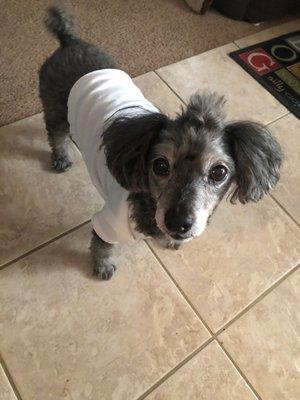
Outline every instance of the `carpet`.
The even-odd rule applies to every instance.
[[[298,31],[275,38],[271,40],[259,43],[231,53],[230,56],[255,79],[260,83],[289,110],[300,119],[300,31]]]
[[[240,21],[233,21],[211,10],[202,17],[189,9],[184,0],[69,0],[68,4],[76,18],[79,35],[85,39],[100,44],[109,51],[123,69],[135,76],[203,52],[274,25],[279,22],[266,23],[256,26]],[[23,118],[41,111],[41,106],[37,95],[38,70],[44,59],[56,49],[57,43],[46,30],[43,24],[46,6],[54,2],[42,0],[0,0],[1,11],[0,16],[0,33],[1,37],[0,72],[1,93],[0,100],[0,126]]]

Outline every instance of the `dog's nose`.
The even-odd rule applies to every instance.
[[[182,209],[177,207],[178,208],[172,208],[167,211],[165,215],[165,225],[169,232],[179,233],[180,234],[184,234],[188,232],[191,228],[193,224],[194,220],[194,218],[190,215],[185,214]]]

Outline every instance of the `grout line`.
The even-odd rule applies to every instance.
[[[189,361],[193,358],[208,345],[212,342],[213,342],[214,338],[213,339],[212,337],[207,340],[200,346],[180,362],[171,370],[167,373],[150,387],[150,388],[137,398],[136,400],[142,400],[144,399],[157,388],[169,378]]]
[[[153,385],[136,400],[143,400],[164,382],[168,379],[209,344],[215,340],[221,348],[247,385],[257,398],[258,400],[262,400],[262,399],[257,392],[246,376],[231,356],[223,346],[223,345],[219,340],[218,335],[222,332],[264,298],[298,269],[299,265],[297,265],[277,281],[246,307],[230,321],[218,331],[214,333],[203,319],[175,280],[166,268],[159,257],[150,246],[146,241],[147,245],[154,256],[160,264],[173,283],[190,306],[194,312],[212,336],[197,349],[189,355]]]
[[[254,394],[257,398],[258,400],[262,400],[261,396],[258,393],[254,387],[243,372],[231,356],[224,347],[222,343],[217,339],[219,338],[215,338],[216,341],[220,347],[226,355],[236,370],[237,370],[241,377],[247,384],[250,389]]]
[[[76,230],[87,224],[91,220],[88,220],[77,226],[68,230],[61,234],[26,252],[12,260],[9,261],[1,266],[0,267],[0,271],[10,265],[16,262],[51,243]],[[157,70],[152,70],[158,77],[171,91],[184,105],[188,104],[183,100],[181,96],[175,92],[173,88],[160,76]],[[275,201],[278,205],[293,221],[299,227],[298,223],[286,209],[271,195],[270,197]],[[265,124],[265,128],[266,127],[274,123],[290,114],[291,114],[288,110],[285,114]],[[235,42],[231,42],[233,43],[239,46]],[[42,114],[40,113],[34,114],[35,115]]]
[[[218,335],[234,323],[238,319],[246,313],[278,286],[294,272],[296,271],[299,266],[298,264],[272,285],[239,313],[220,329],[215,334],[210,328],[191,302],[187,296],[166,268],[161,260],[147,242],[146,243],[151,252],[158,261],[175,286],[192,309],[198,318],[212,336],[180,362],[171,370],[150,387],[146,392],[139,396],[137,400],[143,400],[152,392],[175,373],[202,350],[213,341],[215,340],[244,380],[255,395],[260,400],[261,398],[248,379],[238,366],[219,340]],[[91,220],[88,220],[80,224],[49,240],[1,266],[0,267],[0,271],[18,261],[39,250],[88,224]],[[19,392],[0,353],[0,363],[12,388],[14,393],[18,400],[22,400]],[[158,77],[183,104],[187,104],[159,74],[155,69],[154,72]],[[286,214],[292,219],[295,224],[299,227],[298,223],[272,195],[270,196]],[[287,116],[291,112],[288,112],[283,115],[264,125],[268,126]],[[233,43],[239,48],[238,44],[234,41]]]
[[[159,78],[172,92],[184,105],[187,105],[187,102],[177,93],[175,91],[168,83],[157,71],[158,70],[151,71],[154,72]],[[265,124],[262,124],[266,127],[270,125],[291,114],[291,112],[287,110],[284,114]],[[281,104],[280,101],[279,103]]]
[[[291,275],[295,272],[296,272],[300,264],[297,264],[285,274],[281,277],[267,289],[262,293],[253,301],[250,303],[243,309],[237,314],[221,328],[213,334],[213,337],[217,339],[218,336],[229,327],[236,321],[239,319],[251,309],[258,303],[262,300],[271,292],[279,286],[284,281]]]
[[[146,243],[150,250],[161,266],[165,272],[171,280],[181,294],[182,296],[192,309],[198,318],[202,323],[205,327],[212,337],[214,337],[214,333],[213,332],[209,326],[199,313],[198,311],[189,299],[185,293],[173,277],[170,272],[169,272],[160,258],[151,247],[147,242]]]
[[[211,335],[205,342],[191,353],[155,383],[145,392],[140,396],[139,396],[137,400],[143,400],[151,393],[174,374],[208,345],[215,340],[231,362],[232,364],[258,399],[261,400],[261,398],[246,376],[238,366],[219,340],[218,335],[227,328],[259,302],[278,286],[294,272],[296,271],[299,266],[298,264],[272,285],[239,313],[219,330],[215,334],[210,328],[183,291],[164,265],[162,261],[146,241],[148,247],[163,269],[168,276],[204,326]],[[52,243],[88,224],[91,220],[88,220],[68,230],[32,249],[18,257],[0,266],[0,271],[20,260],[30,255]],[[2,356],[0,355],[0,364],[17,399],[22,400],[21,396],[11,376]],[[158,77],[183,104],[187,104],[159,74],[156,69],[154,72]],[[295,224],[299,227],[298,223],[284,207],[272,196],[271,197],[274,202],[292,219]],[[283,115],[264,125],[268,126],[287,116],[291,112],[288,112]],[[231,42],[240,49],[242,48],[235,41]],[[28,117],[40,114],[38,113]],[[17,121],[12,122],[16,123]]]
[[[300,226],[296,219],[287,211],[275,197],[274,195],[270,194],[270,198],[278,205],[285,214],[287,214],[290,219],[295,223],[297,227],[300,227]]]
[[[7,367],[1,354],[0,355],[0,366],[2,367],[6,377],[9,382],[10,385],[17,399],[18,400],[22,400],[22,398],[11,376]]]
[[[211,335],[211,338],[206,341],[200,348],[196,350],[180,363],[170,371],[151,387],[141,396],[136,400],[142,400],[144,399],[159,386],[170,377],[179,369],[189,361],[205,347],[214,340],[216,341],[229,359],[234,367],[247,384],[258,400],[262,400],[257,392],[246,376],[234,360],[223,346],[218,337],[221,333],[250,310],[258,303],[265,298],[268,294],[274,290],[284,281],[297,270],[300,264],[298,264],[280,278],[267,289],[226,324],[220,329],[214,333],[199,313],[176,281],[164,265],[160,258],[146,241],[146,244],[165,272],[179,291],[183,297],[190,306],[196,315]]]
[[[264,125],[265,127],[269,127],[272,124],[291,114],[292,113],[287,110],[287,112],[286,112],[282,115],[278,117]]]
[[[162,82],[170,89],[177,98],[179,98],[180,101],[185,105],[187,105],[186,101],[184,101],[182,97],[178,94],[175,91],[164,79],[164,78],[161,77],[157,71],[157,70],[152,71],[157,75]]]
[[[91,220],[90,219],[68,230],[41,244],[26,252],[12,260],[9,261],[1,266],[0,267],[0,271],[11,265],[16,262],[30,255],[52,243],[73,232],[88,224]]]
[[[297,264],[293,267],[270,286],[238,313],[234,317],[215,332],[212,330],[203,318],[185,293],[171,274],[167,269],[160,258],[147,242],[146,243],[152,253],[178,290],[197,316],[213,338],[217,338],[220,334],[230,326],[237,320],[245,314],[271,292],[275,289],[284,281],[291,275],[296,272],[300,264]]]
[[[235,42],[238,42],[236,41],[244,38],[239,38],[241,39],[234,40],[233,43],[239,48],[237,49],[242,49],[245,47],[241,47]]]
[[[199,315],[199,314],[194,307],[186,297],[184,293],[170,274],[165,268],[160,259],[147,243],[148,246],[154,256],[158,261],[167,274],[183,296],[204,325],[211,334],[211,338],[207,340],[198,348],[190,354],[166,374],[155,383],[146,391],[140,396],[135,400],[143,400],[151,393],[178,371],[182,367],[198,354],[201,351],[212,342],[215,340],[228,358],[233,366],[237,371],[241,377],[246,383],[258,400],[262,400],[262,399],[254,387],[240,368],[225,348],[222,343],[218,337],[218,335],[234,322],[265,297],[273,290],[278,286],[293,273],[296,271],[300,264],[291,269],[289,272],[282,277],[274,284],[258,297],[255,301],[250,304],[235,317],[225,326],[215,333],[214,334],[211,330]]]

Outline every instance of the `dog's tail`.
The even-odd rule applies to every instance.
[[[65,47],[70,44],[70,42],[76,38],[75,33],[75,26],[73,16],[69,14],[66,10],[60,7],[56,6],[51,6],[53,7],[48,8],[48,13],[45,22],[47,27],[53,35],[54,35],[58,38],[61,46]]]

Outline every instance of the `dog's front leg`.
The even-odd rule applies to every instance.
[[[91,244],[90,246],[94,275],[98,278],[102,280],[109,280],[113,275],[116,270],[116,267],[113,262],[111,258],[112,253],[114,245],[104,242],[93,230],[92,235]]]
[[[156,242],[158,243],[160,247],[165,248],[163,249],[177,250],[180,248],[181,244],[182,243],[171,241],[173,240],[168,239],[164,236],[160,236],[156,238]]]

